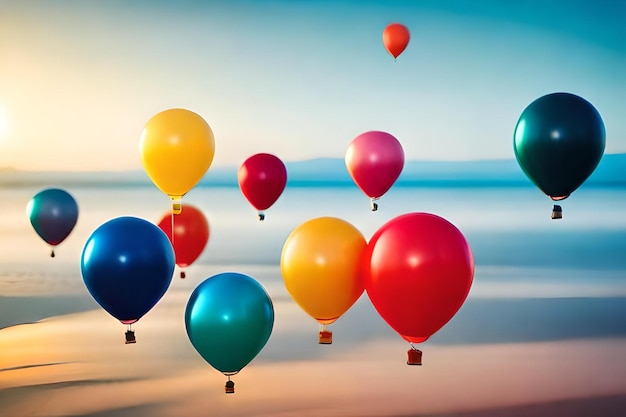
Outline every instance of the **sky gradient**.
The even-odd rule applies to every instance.
[[[324,157],[342,157],[354,136],[369,130],[383,130],[395,135],[403,145],[407,159],[456,160],[513,158],[512,137],[515,124],[526,105],[545,94],[563,90],[587,98],[601,113],[607,130],[606,153],[626,152],[626,25],[626,3],[618,0],[490,1],[214,1],[26,1],[0,1],[0,167],[48,171],[141,169],[138,144],[143,125],[157,112],[176,106],[201,114],[214,130],[216,150],[213,166],[238,165],[255,152],[271,152],[287,161]],[[397,20],[411,30],[411,43],[396,62],[383,48],[381,37],[384,26]]]

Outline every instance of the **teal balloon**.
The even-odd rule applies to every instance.
[[[272,300],[262,285],[250,276],[233,272],[225,272],[208,278],[198,285],[192,293],[185,309],[185,323],[188,336],[195,349],[211,366],[226,375],[234,375],[254,359],[266,344],[272,332],[274,320],[274,312]]]
[[[605,127],[601,116],[595,107],[585,99],[573,94],[560,92],[546,95],[535,100],[523,111],[516,125],[514,133],[514,152],[519,165],[530,180],[554,201],[563,200],[583,184],[594,171],[603,156],[606,140]]]
[[[79,211],[77,203],[73,196],[63,189],[55,188],[49,188],[41,191],[34,195],[29,201],[27,205],[26,211],[32,226],[38,235],[48,244],[53,247],[58,245],[64,241],[72,231],[77,223]],[[54,250],[50,255],[54,257]]]

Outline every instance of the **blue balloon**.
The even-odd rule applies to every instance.
[[[136,322],[155,306],[169,288],[175,267],[175,258],[174,251],[166,234],[157,226],[149,221],[133,217],[120,217],[108,221],[97,228],[86,241],[81,257],[81,271],[84,282],[88,290],[97,303],[110,314],[124,324],[130,324]]]
[[[78,217],[78,206],[74,198],[67,191],[60,189],[52,188],[40,191],[28,202],[26,211],[32,225],[37,234],[48,244],[53,247],[58,245],[66,239],[76,225]],[[54,251],[53,249],[50,256],[54,257]]]
[[[226,375],[234,375],[252,361],[265,345],[272,332],[274,320],[274,311],[271,299],[261,284],[247,275],[233,272],[226,272],[207,278],[193,291],[187,304],[185,314],[185,323],[188,336],[193,346],[206,361],[216,369]]]

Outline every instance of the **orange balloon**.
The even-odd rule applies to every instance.
[[[364,291],[364,282],[362,272],[362,257],[367,247],[365,238],[358,229],[346,221],[335,217],[321,217],[309,220],[293,230],[284,244],[281,256],[281,272],[286,289],[297,304],[309,315],[321,324],[325,325],[333,323],[354,304]]]
[[[404,51],[408,44],[410,39],[410,34],[407,27],[399,23],[392,23],[385,28],[383,32],[383,43],[387,51],[395,58],[396,58]]]

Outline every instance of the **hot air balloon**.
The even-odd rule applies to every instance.
[[[208,221],[200,209],[188,204],[184,204],[184,209],[180,214],[174,215],[170,212],[164,214],[157,226],[167,235],[171,242],[174,249],[176,260],[176,264],[181,268],[185,268],[189,266],[201,255],[207,244],[210,234]],[[180,277],[185,279],[185,272],[181,270]],[[174,234],[172,237],[172,223],[173,223]]]
[[[376,211],[378,207],[376,201],[389,190],[402,172],[404,165],[404,152],[400,143],[395,137],[388,133],[380,131],[370,131],[362,134],[353,139],[347,149],[345,156],[346,167],[353,180],[360,189],[370,198],[372,211]]]
[[[515,156],[520,166],[529,179],[543,192],[554,201],[564,200],[583,184],[596,168],[602,158],[605,147],[605,128],[601,116],[594,106],[585,99],[570,93],[553,93],[541,97],[532,102],[522,113],[515,127],[513,143]],[[554,204],[552,219],[562,218],[562,207]]]
[[[196,287],[189,298],[185,311],[185,325],[190,342],[197,351],[210,365],[228,377],[225,388],[226,393],[234,393],[234,383],[230,378],[239,372],[255,358],[268,341],[273,328],[274,318],[274,311],[271,299],[261,284],[252,277],[234,272],[224,272],[208,278]]]
[[[157,188],[170,197],[172,204],[172,212],[177,215],[182,210],[181,199],[187,193],[200,181],[211,165],[214,157],[215,148],[213,132],[205,120],[199,115],[191,111],[183,109],[170,109],[161,112],[152,117],[145,126],[141,135],[139,146],[140,155],[143,166],[148,175]]]
[[[407,27],[399,23],[391,23],[384,29],[382,37],[383,44],[388,53],[396,59],[406,48],[410,40],[410,33]]]
[[[319,344],[332,344],[332,333],[325,326],[333,323],[353,305],[364,291],[364,286],[361,268],[361,259],[366,247],[366,240],[359,230],[344,220],[333,217],[320,217],[303,223],[292,231],[284,243],[280,263],[283,280],[287,290],[297,304],[321,325],[319,336]]]
[[[274,155],[266,153],[260,153],[252,156],[245,160],[238,170],[238,184],[244,196],[258,212],[259,220],[264,220],[265,216],[263,212],[275,203],[282,193],[286,185],[287,179],[287,171],[285,165],[279,158]]]
[[[405,340],[410,343],[408,365],[421,365],[421,352],[413,344],[425,341],[444,326],[457,312],[466,300],[473,282],[474,264],[472,252],[462,233],[453,224],[438,216],[427,213],[408,213],[393,218],[377,230],[370,240],[364,256],[365,282],[366,291],[373,305],[382,318]]]
[[[123,324],[128,325],[126,336],[126,343],[135,343],[135,337],[130,325],[136,322],[152,309],[163,296],[170,285],[175,266],[175,256],[171,243],[163,231],[149,221],[134,217],[119,217],[103,223],[88,238],[83,249],[80,263],[83,280],[90,294],[103,309]]]
[[[31,198],[27,205],[26,211],[32,226],[36,232],[46,243],[52,247],[50,256],[55,258],[55,253],[54,248],[65,240],[73,230],[77,222],[78,216],[78,206],[75,199],[66,191],[62,189],[50,188],[41,191]]]

